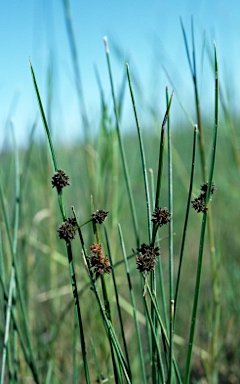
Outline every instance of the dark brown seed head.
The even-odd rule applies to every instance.
[[[198,213],[201,212],[206,212],[206,198],[208,186],[208,182],[207,182],[202,185],[201,186],[201,191],[199,196],[192,201],[191,200],[192,206]],[[214,182],[212,182],[210,194],[212,195],[215,192],[216,188]],[[212,200],[211,196],[210,198],[210,202]]]
[[[144,242],[139,249],[138,247],[137,251],[139,252],[139,256],[136,257],[136,260],[137,268],[141,273],[145,273],[146,274],[154,269],[155,266],[157,262],[157,256],[159,256],[159,254],[160,248],[149,245],[146,245]]]
[[[197,199],[196,197],[192,202],[191,200],[192,206],[198,213],[200,212],[203,212],[204,213],[206,209],[206,201],[204,197],[205,196],[200,195]]]
[[[154,211],[152,215],[152,222],[156,223],[160,227],[164,225],[171,221],[171,215],[167,209],[166,207],[162,209],[163,208],[157,207]]]
[[[201,194],[205,196],[206,199],[207,188],[208,190],[208,182],[207,182],[202,185],[201,186]],[[212,195],[215,192],[216,188],[214,182],[212,182],[210,194]]]
[[[66,218],[62,224],[60,226],[59,224],[58,230],[59,238],[64,240],[66,241],[70,241],[74,239],[77,225],[76,220],[75,218]]]
[[[66,186],[70,185],[69,177],[67,175],[63,170],[59,170],[53,175],[52,180],[52,186],[53,188],[56,187],[59,193],[65,186]]]
[[[98,244],[94,243],[90,246],[90,251],[95,254],[101,254],[103,253],[102,248],[102,244]]]
[[[93,243],[90,248],[90,251],[93,253],[89,256],[90,262],[90,264],[96,279],[101,275],[105,274],[106,273],[110,273],[112,268],[110,264],[109,259],[104,254],[102,248],[102,244],[97,244]]]
[[[93,214],[92,212],[92,219],[94,223],[102,224],[105,220],[106,219],[109,212],[110,211],[106,211],[101,209],[100,210],[96,210]]]

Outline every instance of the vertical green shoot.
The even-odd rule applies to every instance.
[[[76,278],[73,259],[72,249],[70,241],[66,239],[66,247],[68,258],[69,270],[71,281],[73,297],[78,320],[79,329],[83,360],[84,366],[85,376],[87,384],[90,384],[90,379],[86,349],[82,318],[79,299],[78,294]],[[45,115],[38,87],[33,68],[30,61],[30,66],[34,87],[39,107],[49,146],[51,159],[52,161],[53,169],[56,173],[58,169],[56,157],[51,135]],[[65,220],[66,216],[64,204],[63,199],[62,189],[57,191],[58,193],[58,199],[59,205],[63,220]]]
[[[140,148],[143,175],[144,179],[145,193],[146,204],[147,210],[148,227],[149,243],[151,240],[151,220],[150,203],[149,188],[148,183],[147,172],[145,154],[142,136],[140,125],[137,112],[136,106],[133,89],[132,84],[129,67],[128,63],[126,63],[127,74],[129,86],[132,102],[134,113],[137,129]]]
[[[185,46],[186,52],[191,73],[194,88],[195,102],[196,107],[197,121],[199,132],[199,145],[201,162],[202,178],[204,183],[206,180],[206,171],[207,173],[206,166],[205,154],[204,143],[204,134],[203,129],[201,112],[199,95],[197,77],[196,55],[195,48],[195,42],[194,31],[193,18],[191,22],[192,45],[192,62],[190,56],[188,43],[186,35],[186,32],[183,24],[182,19],[180,19],[181,25]]]
[[[187,358],[186,369],[185,384],[189,384],[191,365],[192,353],[194,338],[196,322],[198,303],[200,288],[203,254],[205,236],[205,232],[208,214],[208,205],[209,205],[212,182],[214,170],[216,151],[217,138],[218,126],[218,95],[219,91],[218,68],[218,62],[217,57],[216,46],[214,42],[215,73],[215,105],[214,128],[214,132],[212,148],[210,168],[209,176],[208,181],[208,187],[206,195],[206,208],[203,216],[201,232],[199,250],[197,272],[195,288],[194,295],[194,299],[191,324],[189,340]]]
[[[161,383],[165,383],[165,376],[164,369],[159,342],[159,338],[157,335],[157,329],[155,324],[155,319],[152,319],[152,317],[149,310],[147,300],[147,295],[145,295],[144,298],[145,307],[146,311],[147,319],[149,323],[153,340],[154,348],[154,354],[153,358],[156,359],[157,371],[158,372],[154,372],[154,369],[153,372],[154,376],[152,376],[152,380],[157,383],[157,377],[159,373],[161,378]],[[155,365],[155,361],[151,362]]]
[[[119,300],[119,296],[117,284],[115,275],[114,268],[113,268],[111,273],[112,275],[113,282],[116,300],[118,313],[121,331],[122,339],[127,362],[130,375],[131,377],[131,368],[130,359],[129,357],[127,343],[124,330],[124,326],[123,321],[120,304]],[[104,227],[105,236],[106,240],[110,264],[113,265],[110,247],[109,239],[106,228]]]
[[[116,126],[118,137],[120,151],[122,162],[124,173],[124,174],[130,205],[134,229],[136,241],[137,246],[139,246],[139,234],[138,225],[135,206],[133,197],[132,192],[129,173],[126,158],[120,127],[118,108],[115,93],[112,75],[112,71],[111,67],[110,56],[107,37],[104,37],[105,50],[106,54],[108,69],[111,89],[113,102],[114,106],[114,110],[116,122]]]
[[[169,363],[169,376],[168,380],[169,384],[173,383],[172,382],[173,350],[173,338],[174,334],[173,319],[174,308],[173,291],[173,191],[172,168],[172,149],[171,136],[170,119],[170,115],[167,122],[168,148],[168,199],[169,205],[168,209],[171,214],[171,219],[169,223],[169,304],[170,302],[169,309],[169,330],[170,334]],[[169,101],[168,92],[168,88],[166,88],[166,103],[168,107]]]
[[[40,113],[45,131],[50,151],[51,159],[54,173],[55,172],[57,172],[59,168],[58,168],[56,156],[53,144],[50,130],[48,126],[47,120],[45,114],[41,99],[36,80],[34,71],[32,65],[31,61],[29,61],[30,65],[30,68],[34,86],[35,91],[40,111]],[[62,191],[61,189],[58,193],[59,206],[60,208],[63,220],[66,218],[65,208],[63,202]]]
[[[185,218],[183,231],[182,238],[180,254],[178,271],[177,276],[176,286],[175,297],[174,302],[175,300],[174,318],[174,322],[175,324],[177,314],[178,304],[180,285],[182,268],[183,260],[185,245],[187,230],[189,214],[191,201],[193,183],[195,164],[196,142],[197,129],[197,125],[195,125],[194,128],[193,142],[192,159],[191,173],[190,176],[189,188],[187,204]]]
[[[92,272],[90,263],[89,258],[87,254],[81,229],[75,212],[74,207],[72,207],[73,213],[78,225],[78,231],[79,237],[83,252],[88,268],[89,273],[89,277],[93,291],[97,300],[105,329],[108,337],[111,348],[113,347],[117,357],[119,366],[120,366],[123,373],[128,384],[131,384],[131,382],[127,363],[125,359],[118,340],[111,322],[109,319],[104,306],[102,302],[96,282]]]
[[[155,208],[159,207],[160,201],[160,195],[162,176],[163,160],[164,148],[165,128],[170,111],[172,101],[173,93],[172,93],[169,101],[165,115],[162,123],[161,136],[160,141],[159,156],[158,169],[157,182],[156,191],[155,204]],[[157,230],[157,226],[155,223],[153,226],[152,232],[151,243],[154,244],[156,236]]]
[[[129,289],[132,307],[135,326],[137,336],[137,340],[139,353],[140,364],[143,383],[147,384],[147,380],[146,375],[144,360],[142,344],[141,339],[140,332],[137,315],[137,309],[136,307],[134,293],[132,285],[131,279],[126,252],[121,227],[119,223],[118,225],[118,229],[120,240],[122,250],[124,259],[126,272],[127,276],[128,287]]]
[[[0,199],[2,207],[4,221],[5,223],[7,235],[9,241],[12,258],[12,267],[15,271],[16,289],[17,289],[21,312],[22,312],[23,320],[28,347],[27,359],[26,359],[32,372],[33,377],[36,383],[40,383],[35,361],[33,353],[33,349],[30,335],[30,331],[27,317],[26,308],[20,276],[17,258],[17,234],[18,230],[19,210],[20,195],[19,172],[19,162],[16,147],[15,148],[15,156],[16,178],[16,196],[15,216],[14,233],[14,237],[12,236],[11,225],[10,227],[9,217],[7,212],[7,208],[2,188],[1,178],[0,181]],[[11,290],[11,295],[13,292]]]
[[[13,266],[11,269],[10,281],[9,284],[8,298],[6,316],[3,346],[2,355],[1,372],[0,383],[3,384],[4,382],[5,369],[7,353],[8,343],[9,338],[10,320],[12,308],[12,304],[13,292],[15,284],[15,270]]]

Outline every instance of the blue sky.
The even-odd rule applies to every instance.
[[[199,67],[204,30],[207,44],[212,48],[212,41],[216,40],[222,77],[228,82],[232,92],[236,92],[239,85],[238,75],[240,60],[240,2],[236,0],[170,0],[166,1],[154,0],[69,0],[79,59],[83,91],[88,115],[93,128],[97,128],[100,102],[99,93],[94,67],[98,70],[109,107],[111,108],[110,88],[103,42],[103,36],[108,35],[115,84],[117,89],[121,85],[125,60],[129,60],[131,73],[135,75],[139,81],[147,104],[152,104],[159,109],[159,119],[164,112],[165,85],[172,89],[162,67],[167,68],[176,88],[187,107],[192,99],[192,88],[180,25],[180,16],[190,37],[191,16],[194,20]],[[0,47],[1,51],[0,90],[0,146],[4,143],[6,132],[6,124],[10,117],[13,118],[18,143],[23,143],[28,137],[33,122],[38,118],[38,131],[43,132],[32,83],[28,60],[31,59],[35,72],[44,104],[47,102],[47,78],[48,68],[52,68],[53,95],[52,118],[52,128],[56,136],[68,141],[80,136],[82,130],[74,81],[74,75],[64,17],[63,0],[9,0],[0,2]],[[212,99],[211,67],[206,53],[204,63],[204,71],[201,84],[203,99],[207,109]],[[177,117],[181,113],[177,100],[175,100],[175,112]],[[130,112],[126,106],[124,124],[129,121],[128,116]],[[116,57],[115,46],[123,53],[121,58]]]

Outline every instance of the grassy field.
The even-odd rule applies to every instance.
[[[236,133],[239,122],[219,100],[219,87],[216,83],[215,105],[212,115],[202,120],[201,110],[195,98],[197,115],[198,130],[194,132],[194,127],[171,127],[170,95],[166,94],[166,121],[156,121],[149,115],[149,125],[155,128],[122,135],[118,114],[121,106],[119,100],[115,100],[115,119],[103,103],[98,137],[87,137],[81,143],[67,147],[59,145],[49,151],[50,135],[41,105],[41,97],[36,82],[35,87],[43,123],[48,139],[42,144],[30,140],[29,145],[25,150],[9,149],[1,152],[1,214],[0,218],[1,318],[1,383],[93,383],[97,382],[136,383],[238,383],[240,375],[239,364],[239,303],[237,299],[239,275],[238,203],[239,197],[239,138]],[[59,226],[70,217],[75,220],[73,228],[75,239],[59,239]],[[69,177],[71,186],[52,188],[52,178],[58,169],[63,169]],[[171,219],[165,226],[152,221],[155,209],[165,207],[170,211]],[[146,256],[142,244],[151,247],[151,269],[137,265]],[[203,212],[194,211],[191,201],[200,197],[204,200]],[[109,211],[107,220],[100,224],[93,214],[99,210]],[[94,244],[102,244],[104,255],[89,248]],[[210,200],[212,180],[217,188]],[[213,73],[218,74],[216,55]],[[218,122],[218,107],[224,112]],[[107,271],[106,254],[112,267]],[[98,264],[98,271],[93,256],[100,257]],[[111,75],[110,59],[107,50],[108,67]],[[200,187],[207,182],[206,193]],[[178,268],[182,259],[181,274]],[[131,82],[127,71],[130,88]]]

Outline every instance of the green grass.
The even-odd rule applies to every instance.
[[[224,113],[218,124],[218,82],[215,83],[215,105],[211,116],[203,117],[198,93],[196,61],[193,25],[191,48],[182,26],[195,94],[195,102],[199,131],[195,137],[193,126],[174,128],[171,117],[175,111],[167,91],[165,111],[161,121],[156,121],[156,113],[149,114],[149,126],[156,125],[154,130],[141,129],[140,119],[141,113],[136,109],[138,96],[128,65],[126,72],[136,123],[136,133],[122,135],[120,114],[123,100],[117,98],[109,53],[106,45],[107,63],[115,113],[109,109],[101,92],[102,113],[97,137],[86,134],[83,142],[69,148],[53,143],[37,82],[32,65],[33,84],[47,138],[47,145],[31,141],[28,148],[18,152],[16,147],[1,154],[0,192],[1,200],[0,232],[1,308],[2,382],[64,383],[68,382],[163,383],[212,383],[237,382],[240,373],[238,365],[239,347],[238,329],[240,308],[237,300],[239,273],[238,196],[239,187],[238,146],[235,128],[238,122],[224,103]],[[161,248],[155,268],[147,274],[139,272],[136,263],[142,243]],[[101,243],[112,266],[111,273],[100,275],[96,280],[89,246]],[[200,194],[200,185],[213,180],[217,189],[209,204],[210,188],[206,193],[206,203],[210,208],[203,213],[195,212],[189,203]],[[72,241],[59,240],[57,228],[67,217],[76,217],[76,238]],[[167,207],[171,214],[171,222],[159,228],[151,220],[155,207]],[[71,185],[57,191],[51,184],[52,175],[59,169],[64,169],[70,179]],[[100,225],[92,221],[92,213],[99,209],[109,210],[108,219]],[[83,121],[87,119],[83,96],[79,95]],[[74,46],[70,18],[67,22],[70,42]],[[73,61],[75,73],[79,71],[77,57],[74,53]],[[218,72],[216,50],[215,65],[212,72],[213,80]],[[195,147],[195,138],[200,146]],[[82,89],[76,84],[79,93]],[[217,128],[218,140],[216,149]]]
[[[21,272],[23,288],[28,305],[28,313],[30,317],[31,335],[38,358],[38,367],[44,378],[48,367],[44,361],[51,356],[53,367],[52,379],[56,383],[71,379],[73,371],[72,356],[74,316],[71,305],[54,341],[49,344],[48,333],[54,324],[58,327],[58,320],[71,299],[71,287],[69,283],[67,260],[65,256],[64,246],[57,237],[56,229],[61,220],[56,204],[55,191],[51,189],[51,171],[47,172],[46,148],[34,144],[22,191],[18,253],[21,257],[21,265],[27,267]],[[238,173],[231,149],[231,143],[226,140],[225,128],[222,121],[221,125],[223,132],[219,138],[215,178],[217,190],[212,203],[213,214],[216,224],[217,249],[221,258],[219,273],[222,288],[220,329],[222,330],[219,341],[221,348],[219,359],[219,369],[226,378],[232,369],[238,378],[237,361],[239,352],[238,339],[239,304],[235,299],[238,279],[238,216],[236,207],[238,206]],[[187,195],[188,182],[183,175],[183,170],[189,173],[192,141],[192,132],[184,131],[173,131],[172,136],[174,148],[173,154],[174,226],[174,267],[175,275],[177,270]],[[200,224],[200,215],[191,210],[182,274],[188,278],[182,278],[177,321],[175,330],[176,334],[186,340],[188,335],[186,331],[189,325],[193,293]],[[85,220],[91,213],[89,198],[92,191],[88,186],[92,182],[89,174],[82,172],[87,152],[83,145],[69,150],[60,147],[56,152],[71,180],[72,186],[65,190],[69,215],[73,202],[79,215]],[[108,205],[104,199],[104,191],[99,191],[100,207],[111,210],[106,224],[110,239],[112,255],[114,262],[122,259],[116,224],[118,220],[122,225],[126,250],[129,255],[134,244],[134,239],[130,213],[124,195],[124,185],[118,184],[119,205],[117,217],[112,217],[111,212],[116,210],[114,203],[114,196],[108,194]],[[209,253],[207,247],[205,251],[196,337],[195,344],[207,352],[211,323],[211,279]],[[108,375],[108,349],[97,306],[88,305],[93,299],[88,287],[79,298],[83,303],[86,338],[90,340],[93,328],[95,345],[101,345],[101,369]],[[137,159],[137,139],[134,135],[124,138],[127,159],[135,158],[137,161],[131,162],[130,173],[139,222],[146,223],[147,218],[145,205],[141,166]],[[127,340],[131,355],[136,356],[137,336],[133,334],[133,315],[128,312],[131,305],[126,286],[126,277],[122,264],[114,268],[119,288],[124,321],[128,336]],[[1,154],[2,170],[6,171],[2,177],[5,193],[8,198],[8,215],[13,218],[14,184],[14,166],[11,153]],[[156,137],[148,137],[144,135],[147,163],[156,172],[156,163],[158,148]],[[130,259],[129,264],[136,297],[137,308],[145,318],[141,300],[142,292],[134,259]],[[76,246],[76,264],[77,278],[80,291],[88,281],[81,259],[79,247]],[[164,284],[168,285],[167,230],[165,230],[161,244]],[[6,271],[6,282],[8,282],[10,270],[9,248],[2,222],[2,245]],[[201,177],[197,160],[193,192],[197,195]],[[176,344],[175,353],[184,369],[181,359],[187,346]],[[194,354],[194,371],[198,374],[202,365],[200,356]],[[20,373],[23,381],[30,374],[23,360]],[[147,241],[147,226],[140,225],[140,236],[143,241]],[[91,231],[83,228],[86,244],[91,244],[92,238]],[[163,185],[162,197],[163,205],[167,205],[167,186]],[[138,372],[138,361],[133,360],[133,372]],[[206,140],[213,129],[206,125]],[[77,348],[77,362],[81,365],[81,354]],[[140,333],[144,336],[142,320],[140,320]],[[24,163],[23,158],[26,154],[22,152],[20,164]],[[163,178],[167,178],[167,170],[163,170]],[[111,287],[111,278],[107,276],[108,282]],[[91,371],[94,364],[91,356]],[[78,161],[72,161],[70,154]],[[228,197],[231,184],[231,198]],[[119,168],[119,180],[122,173]],[[113,312],[116,305],[113,300]],[[116,319],[117,329],[119,323]]]

